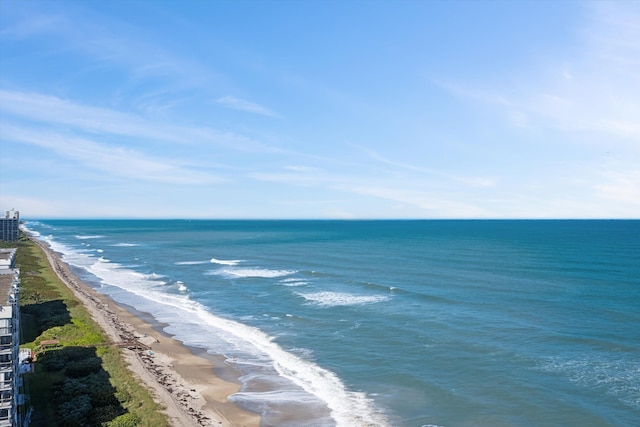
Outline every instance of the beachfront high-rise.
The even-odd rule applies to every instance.
[[[0,219],[0,240],[5,241],[17,241],[19,237],[19,211],[11,210],[6,212],[5,217]]]
[[[22,414],[24,395],[20,393],[22,385],[22,379],[20,373],[20,352],[19,348],[20,336],[19,321],[20,317],[19,306],[19,269],[15,268],[15,261],[16,249],[0,249],[0,427],[7,427],[22,426],[24,422]]]

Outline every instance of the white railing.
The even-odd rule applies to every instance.
[[[3,398],[1,399],[0,400],[0,409],[6,409],[11,408],[11,407],[13,403],[13,399],[11,398]]]

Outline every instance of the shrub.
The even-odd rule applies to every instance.
[[[74,400],[62,403],[58,408],[58,412],[61,425],[72,427],[79,427],[84,426],[89,413],[91,412],[92,408],[90,401],[90,397],[87,395],[79,395],[81,396],[76,396]]]
[[[131,394],[126,390],[120,390],[116,391],[115,396],[120,403],[125,403],[131,400]]]
[[[81,380],[68,378],[63,381],[59,382],[54,385],[55,390],[54,399],[57,402],[61,404],[65,402],[70,402],[74,400],[76,396],[77,396],[89,393],[90,391],[89,387]]]
[[[94,425],[97,426],[107,426],[111,425],[111,422],[124,413],[124,409],[118,405],[117,406],[109,405],[110,406],[94,407],[93,411]]]
[[[139,425],[140,421],[138,417],[131,413],[126,413],[121,415],[113,420],[112,422],[107,425],[110,427],[135,427]]]
[[[66,355],[63,351],[59,350],[50,350],[44,354],[39,357],[38,362],[43,366],[45,370],[52,372],[61,370],[67,365],[68,359]]]
[[[91,358],[95,358],[96,354],[96,350],[92,347],[67,347],[65,350],[68,357],[70,361],[81,360]]]
[[[92,357],[87,359],[70,362],[65,371],[67,376],[73,378],[85,377],[86,376],[99,371],[102,367],[102,362],[100,358]]]

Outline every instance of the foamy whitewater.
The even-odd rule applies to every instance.
[[[160,220],[34,220],[24,223],[27,229],[62,255],[82,279],[116,301],[152,315],[164,330],[187,344],[226,357],[228,365],[240,375],[242,390],[230,397],[236,404],[261,414],[264,426],[640,426],[640,221],[208,221]]]

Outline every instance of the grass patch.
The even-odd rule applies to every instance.
[[[31,425],[52,427],[61,426],[105,427],[146,426],[169,426],[166,415],[160,413],[161,408],[153,400],[148,390],[137,381],[128,370],[120,349],[109,344],[106,335],[94,321],[84,307],[74,296],[71,290],[62,283],[49,265],[43,250],[31,241],[23,237],[18,242],[2,243],[0,247],[18,247],[16,262],[21,272],[21,345],[38,352],[35,364],[35,373],[24,376],[31,404],[34,409]],[[41,350],[40,342],[52,339],[58,339],[61,347]]]

